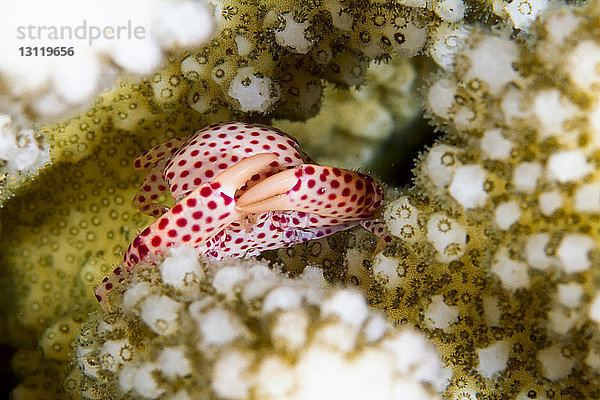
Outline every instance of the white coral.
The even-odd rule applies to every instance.
[[[527,30],[538,15],[550,5],[550,0],[513,0],[503,8],[510,17],[515,27],[519,29]]]
[[[417,208],[410,204],[408,197],[402,197],[389,204],[385,211],[385,218],[389,229],[392,234],[402,239],[410,242],[414,242],[421,232],[418,219],[419,212]]]
[[[462,20],[464,16],[466,8],[465,3],[461,0],[435,0],[433,3],[433,9],[436,14],[444,21],[449,23],[453,23]]]
[[[3,2],[0,8],[0,35],[5,38],[17,36],[17,40],[3,40],[0,44],[0,78],[7,83],[11,96],[29,107],[41,116],[54,116],[85,104],[102,90],[114,83],[114,78],[120,73],[148,74],[159,66],[163,59],[163,52],[179,47],[197,46],[207,40],[214,30],[214,22],[209,8],[204,1],[188,0],[154,0],[150,1],[134,0],[124,2],[116,0],[84,3],[67,0],[58,0],[51,3],[41,0],[26,0],[18,2]],[[18,49],[22,47],[41,47],[73,47],[74,55],[26,57],[21,56]],[[126,16],[136,15],[135,20],[127,20]]]
[[[448,190],[451,196],[462,206],[466,209],[480,207],[484,205],[487,199],[488,195],[484,189],[484,185],[486,178],[486,170],[479,165],[473,164],[458,167],[455,172]]]
[[[279,86],[272,81],[271,78],[261,76],[251,67],[239,68],[238,74],[232,80],[228,93],[230,96],[238,101],[240,110],[246,112],[256,111],[266,114],[279,98]]]
[[[431,216],[427,222],[427,238],[433,245],[437,252],[437,257],[439,261],[446,263],[452,260],[459,258],[464,252],[467,239],[467,232],[464,226],[457,221],[441,213],[436,213]]]
[[[209,397],[218,396],[231,399],[247,399],[258,394],[265,399],[317,400],[335,398],[388,400],[400,392],[417,399],[439,398],[429,385],[441,390],[446,386],[448,372],[443,369],[437,352],[422,336],[408,329],[393,330],[383,317],[370,309],[361,293],[352,289],[322,290],[326,285],[321,270],[308,267],[299,279],[293,280],[271,270],[264,263],[231,261],[215,266],[204,266],[198,276],[201,293],[190,299],[190,294],[171,290],[178,287],[180,279],[171,280],[174,286],[161,280],[169,267],[177,271],[196,270],[197,258],[185,250],[177,249],[161,264],[161,274],[155,268],[139,266],[132,279],[139,281],[126,290],[127,307],[116,296],[112,304],[119,309],[117,315],[100,315],[85,332],[92,337],[82,337],[77,352],[80,365],[93,365],[98,357],[112,361],[98,365],[99,370],[81,369],[91,385],[102,384],[102,379],[117,379],[121,392],[133,398],[156,398],[169,394],[187,397],[189,392],[181,392],[181,384],[185,378],[185,389]],[[129,327],[113,332],[110,340],[97,332],[104,318],[123,320]],[[117,359],[118,351],[128,345],[137,348],[127,360]],[[186,256],[192,267],[184,267]],[[263,286],[263,278],[270,282]],[[119,335],[133,337],[120,339]]]
[[[504,370],[507,366],[507,362],[510,354],[510,344],[505,341],[498,341],[485,348],[477,350],[479,360],[478,369],[479,374],[488,379],[493,377],[497,373]]]
[[[504,137],[501,129],[490,129],[486,131],[480,141],[480,147],[489,159],[496,160],[506,160],[509,156],[514,143]]]
[[[448,328],[457,319],[459,312],[456,307],[447,305],[443,300],[442,295],[432,296],[431,303],[425,312],[425,322],[428,327],[432,328],[436,328],[444,330]]]
[[[530,277],[528,271],[528,266],[524,263],[513,259],[508,256],[506,249],[499,249],[495,254],[491,266],[491,270],[500,280],[504,288],[510,291],[522,288],[527,288],[530,283]]]
[[[453,71],[454,65],[454,59],[456,54],[462,47],[469,34],[468,28],[463,25],[446,24],[442,24],[434,31],[429,48],[429,52],[431,56],[437,64],[446,70]]]
[[[276,41],[279,45],[287,48],[295,53],[306,54],[312,47],[314,43],[306,38],[306,31],[310,24],[308,21],[298,22],[294,20],[293,13],[289,12],[281,15],[285,23],[284,28],[275,32],[275,37]]]
[[[0,114],[0,159],[6,161],[6,169],[13,173],[19,171],[33,173],[49,161],[49,157],[48,148],[40,144],[32,129],[28,127],[20,126],[12,116],[7,114]]]
[[[466,56],[470,58],[470,67],[467,73],[466,80],[479,80],[486,83],[493,94],[498,94],[507,83],[517,80],[519,76],[515,70],[514,65],[518,58],[518,47],[512,42],[493,36],[486,36],[474,47],[466,52]]]

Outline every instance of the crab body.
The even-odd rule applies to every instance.
[[[168,191],[177,202],[203,183],[212,181],[218,174],[243,159],[255,154],[268,153],[275,155],[274,160],[262,170],[252,176],[246,186],[249,187],[264,178],[272,175],[288,167],[298,165],[310,160],[300,152],[298,143],[285,134],[263,126],[237,123],[230,123],[207,127],[188,138],[176,138],[157,146],[138,157],[134,162],[134,169],[151,169],[134,200],[135,205],[149,215],[158,216],[168,209],[163,205],[154,202],[162,192]]]
[[[282,133],[264,126],[239,123],[228,123],[208,127],[186,139],[176,138],[155,147],[134,160],[135,169],[151,169],[133,202],[144,212],[159,217],[135,238],[126,251],[123,262],[96,290],[96,296],[101,305],[106,306],[106,293],[122,282],[139,262],[158,263],[167,253],[170,247],[184,245],[195,247],[205,259],[218,260],[227,257],[247,257],[256,255],[265,250],[279,248],[329,235],[361,224],[382,237],[386,232],[381,223],[373,221],[383,199],[382,187],[370,176],[352,171],[306,163],[312,161],[299,150],[298,143]],[[163,192],[169,192],[177,204],[170,208],[156,201]]]

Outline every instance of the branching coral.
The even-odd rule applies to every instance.
[[[320,163],[348,168],[361,168],[372,165],[383,143],[393,135],[401,135],[408,124],[414,121],[420,114],[416,84],[417,71],[414,64],[404,57],[394,57],[390,62],[370,65],[366,75],[365,84],[358,89],[353,88],[346,90],[334,89],[331,84],[325,88],[321,108],[317,116],[304,122],[290,122],[282,120],[275,121],[274,125],[294,136],[311,156]],[[344,142],[344,146],[336,146],[331,144]]]
[[[214,265],[200,265],[192,248],[178,248],[159,266],[139,270],[126,291],[112,296],[111,301],[117,308],[109,314],[96,313],[85,325],[77,341],[77,365],[65,380],[67,391],[75,398],[157,398],[169,393],[177,399],[205,397],[231,399],[261,398],[266,399],[327,399],[340,396],[351,399],[436,398],[435,392],[443,386],[445,373],[435,351],[420,335],[407,329],[394,331],[379,314],[369,310],[363,297],[358,291],[347,289],[325,290],[327,286],[319,269],[308,267],[298,279],[292,280],[261,263],[232,261]]]
[[[38,338],[54,320],[70,312],[83,311],[93,303],[93,288],[103,274],[107,274],[120,260],[122,252],[130,240],[147,224],[148,218],[134,209],[130,203],[137,189],[137,176],[129,166],[131,161],[140,151],[140,145],[114,136],[110,141],[106,140],[101,152],[85,161],[43,171],[27,189],[21,189],[20,195],[9,202],[3,210],[3,231],[0,240],[2,263],[2,294],[8,307],[3,308],[1,312],[6,323],[2,325],[2,338],[13,343],[30,343]]]
[[[92,99],[105,89],[114,86],[117,79],[136,74],[149,74],[162,64],[166,55],[178,49],[204,44],[215,29],[208,5],[202,1],[181,0],[171,1],[158,0],[149,2],[132,1],[125,4],[114,0],[85,5],[67,0],[61,0],[51,3],[35,0],[21,2],[7,2],[0,6],[0,33],[4,39],[0,45],[0,144],[0,207],[22,186],[26,185],[48,161],[48,148],[53,146],[52,159],[66,161],[80,160],[92,153],[95,142],[108,129],[121,128],[127,115],[145,113],[147,119],[151,113],[139,102],[134,89],[122,101],[124,110],[116,106],[115,121],[122,121],[113,125],[110,114],[98,119],[95,107],[112,107],[114,98],[109,95],[98,101],[86,114],[87,118],[73,118],[70,123],[73,128],[62,140],[53,140],[54,136],[45,129],[40,133],[39,125],[44,121],[50,121],[61,115],[71,116],[78,110],[88,106]],[[135,27],[122,17],[134,15]],[[56,151],[68,143],[71,149],[66,152]],[[18,52],[36,50],[28,57]],[[63,128],[61,124],[54,129],[59,136]],[[65,54],[45,53],[64,50]],[[56,23],[62,25],[48,25],[49,21]],[[128,23],[130,30],[123,31]],[[145,13],[136,13],[143,8]],[[113,95],[121,94],[118,89]],[[88,17],[81,20],[82,14]],[[66,54],[67,49],[73,53]]]
[[[440,19],[435,13],[427,10],[425,3],[403,5],[396,2],[341,2],[329,0],[324,2],[273,2],[213,1],[219,28],[216,37],[207,45],[194,51],[174,55],[166,66],[143,84],[142,90],[125,93],[121,91],[105,96],[85,115],[46,130],[54,150],[52,154],[54,160],[75,161],[92,153],[105,130],[119,130],[121,134],[140,133],[138,129],[156,129],[150,122],[155,114],[164,112],[174,119],[181,118],[196,122],[196,127],[232,119],[262,119],[261,115],[291,119],[305,119],[315,114],[319,108],[323,87],[322,79],[345,86],[353,86],[363,83],[370,59],[387,60],[394,54],[411,56],[421,51],[426,43],[430,29],[433,33]],[[491,10],[463,7],[464,11],[473,9],[472,17],[483,19],[490,15]],[[174,123],[167,121],[168,128],[174,129]]]
[[[368,2],[349,2],[327,1],[319,3],[263,1],[258,6],[235,1],[216,1],[216,14],[219,18],[219,33],[209,48],[185,56],[181,63],[181,71],[189,84],[188,102],[192,108],[204,113],[210,111],[210,98],[222,99],[235,111],[269,113],[287,118],[304,119],[317,111],[322,89],[321,78],[345,85],[357,85],[363,82],[369,59],[389,58],[394,52],[410,56],[420,51],[426,42],[427,21],[413,9],[396,4],[380,4]],[[160,79],[153,84],[156,102],[164,106],[175,103],[181,96],[172,93],[165,79],[170,73],[160,73]]]
[[[598,6],[551,12],[541,24],[531,22],[549,3],[542,1],[349,1],[326,0],[315,2],[277,2],[213,1],[219,23],[217,37],[205,47],[171,55],[167,65],[153,77],[103,94],[86,113],[41,130],[54,164],[21,187],[14,199],[1,192],[2,214],[2,340],[22,347],[15,358],[15,372],[25,382],[14,391],[15,396],[34,398],[55,392],[61,368],[68,362],[73,339],[93,301],[92,288],[119,260],[124,247],[148,221],[130,205],[138,178],[130,172],[130,161],[138,154],[167,139],[188,134],[209,123],[235,119],[263,122],[271,118],[304,119],[317,113],[325,80],[342,88],[362,84],[370,61],[420,53],[427,42],[430,55],[448,72],[435,77],[425,95],[429,115],[447,136],[420,159],[417,185],[387,207],[385,214],[396,241],[374,257],[375,243],[364,231],[277,252],[290,270],[299,273],[306,267],[306,255],[332,280],[345,274],[365,291],[370,304],[384,310],[394,324],[415,325],[430,336],[454,371],[449,397],[598,397],[599,350],[597,332],[600,305],[596,290],[598,185],[596,167],[598,37]],[[208,390],[214,381],[208,367],[191,373],[201,384],[194,389],[181,383],[187,370],[155,367],[191,345],[189,337],[173,337],[152,331],[141,308],[131,305],[112,315],[92,317],[79,341],[83,370],[75,369],[66,382],[65,391],[90,397],[119,390],[114,364],[86,365],[116,351],[119,340],[144,338],[147,349],[136,353],[130,372],[135,372],[130,394],[184,396],[169,389]],[[245,334],[235,342],[237,354],[257,369],[248,374],[250,395],[262,394],[260,370],[278,356],[272,315],[262,314],[242,297],[218,296],[212,273],[200,267],[201,294],[229,315],[258,317],[242,323]],[[178,304],[191,304],[193,299],[149,271],[138,280],[150,279],[159,302],[165,297]],[[512,41],[463,26],[463,19],[518,28]],[[385,341],[400,333],[388,330],[384,339],[367,342],[365,325],[352,347],[358,357],[383,349]],[[297,308],[311,317],[309,338],[330,320],[323,320],[317,305],[303,304]],[[219,358],[195,347],[188,365],[208,360],[212,369]],[[199,333],[188,308],[180,313],[189,324],[176,329]],[[105,330],[101,327],[120,318],[127,330]],[[294,352],[295,358],[279,371],[294,370],[303,356]],[[10,145],[20,131],[11,128]],[[287,279],[266,271],[281,283]],[[349,340],[345,332],[335,338]],[[31,143],[14,142],[20,148]]]
[[[453,74],[441,74],[433,80],[426,94],[428,113],[438,127],[447,132],[446,138],[426,152],[418,163],[416,187],[389,205],[385,213],[390,231],[400,241],[375,257],[372,272],[378,284],[366,289],[373,301],[383,307],[392,319],[407,320],[425,329],[436,341],[446,360],[455,366],[455,377],[448,393],[455,398],[494,396],[549,398],[598,397],[598,329],[594,303],[597,297],[598,219],[600,186],[597,173],[598,97],[600,38],[594,28],[600,19],[600,7],[596,2],[582,9],[568,8],[551,11],[529,32],[534,38],[529,46],[481,32],[473,32],[456,58]]]
[[[7,251],[2,255],[7,285],[27,310],[32,304],[27,298],[39,298],[41,306],[21,319],[9,318],[38,333],[44,331],[53,320],[80,302],[78,295],[65,297],[72,285],[58,285],[79,275],[89,261],[97,264],[92,275],[97,278],[99,265],[113,264],[120,247],[128,242],[124,239],[136,229],[139,219],[134,219],[127,200],[133,197],[132,184],[135,178],[129,172],[128,160],[144,150],[172,137],[188,134],[209,123],[231,119],[242,111],[239,101],[228,95],[235,77],[248,68],[262,68],[247,80],[242,79],[233,92],[258,96],[267,81],[275,82],[283,89],[299,78],[304,82],[316,79],[309,65],[316,65],[320,48],[326,57],[320,65],[328,65],[326,76],[329,80],[354,84],[361,83],[367,58],[382,56],[396,50],[413,55],[424,43],[427,19],[415,7],[366,3],[342,5],[334,1],[318,7],[302,4],[217,4],[217,13],[221,22],[217,39],[202,50],[172,59],[166,68],[151,80],[140,84],[123,84],[117,89],[100,97],[87,112],[65,122],[42,128],[41,133],[51,147],[52,169],[30,187],[22,186],[20,195],[3,210],[3,221],[14,221],[1,240]],[[289,30],[298,21],[314,21],[314,27],[301,32],[302,36],[313,30],[321,35],[305,55],[298,54],[293,44],[299,37]],[[207,101],[207,108],[200,108],[186,100],[205,82],[207,87],[201,98]],[[385,40],[377,42],[358,38],[358,28],[386,33]],[[71,237],[83,230],[93,232],[95,237],[114,241],[102,246],[94,238],[89,242]],[[276,107],[281,111],[284,103],[292,106],[295,90],[289,86]],[[392,43],[393,35],[408,30],[415,34],[396,46]],[[107,190],[107,202],[93,202],[90,194]],[[54,283],[45,295],[32,294],[48,280]],[[63,192],[47,191],[50,187],[61,186],[63,177],[69,177]],[[199,74],[205,52],[210,71]],[[347,78],[357,64],[360,81]],[[114,225],[105,223],[98,213],[107,213],[109,221],[119,221]],[[239,48],[248,45],[246,57],[239,54]],[[221,76],[221,71],[236,71],[235,75]],[[62,247],[74,246],[73,251],[62,253]],[[289,12],[294,6],[297,11],[291,19]],[[90,230],[96,220],[104,222]],[[438,18],[425,12],[434,22]],[[79,163],[71,167],[62,163]],[[114,242],[118,236],[122,242]]]

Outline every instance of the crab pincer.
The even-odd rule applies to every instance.
[[[338,222],[349,221],[357,221],[371,219],[380,206],[383,199],[383,191],[381,187],[374,179],[367,175],[352,171],[331,167],[309,164],[302,164],[266,178],[245,192],[237,201],[237,209],[246,213],[257,213],[269,211],[286,210],[300,211],[326,217],[335,218]],[[319,219],[325,224],[327,219]]]

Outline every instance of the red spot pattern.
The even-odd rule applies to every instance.
[[[263,249],[280,247],[321,237],[354,226],[361,220],[368,220],[381,203],[382,188],[368,176],[349,171],[316,165],[300,165],[302,158],[297,143],[283,134],[264,127],[238,123],[227,123],[206,128],[188,139],[178,138],[156,147],[133,161],[136,169],[153,167],[140,188],[146,195],[135,195],[136,205],[146,213],[157,215],[166,214],[146,229],[133,241],[123,259],[128,271],[141,260],[156,262],[164,256],[169,246],[191,241],[205,257],[218,259],[228,256],[238,257],[256,255]],[[272,153],[278,158],[241,188],[245,190],[265,178],[288,168],[295,168],[298,181],[287,194],[291,211],[270,212],[259,214],[254,224],[240,223],[240,215],[231,196],[220,190],[220,185],[211,182],[216,175],[247,156],[266,152]],[[175,199],[183,199],[170,210],[164,205],[149,202],[157,199],[168,188]],[[96,293],[99,302],[104,298],[102,293]],[[116,268],[113,274],[124,280]],[[386,232],[381,228],[377,228],[377,233]],[[321,195],[321,201],[314,200]]]
[[[159,221],[158,227],[161,231],[162,230],[167,226],[169,221],[168,220],[167,218],[161,218]]]
[[[211,195],[212,191],[210,187],[206,186],[207,187],[203,187],[200,191],[200,195],[203,197],[209,197]]]

